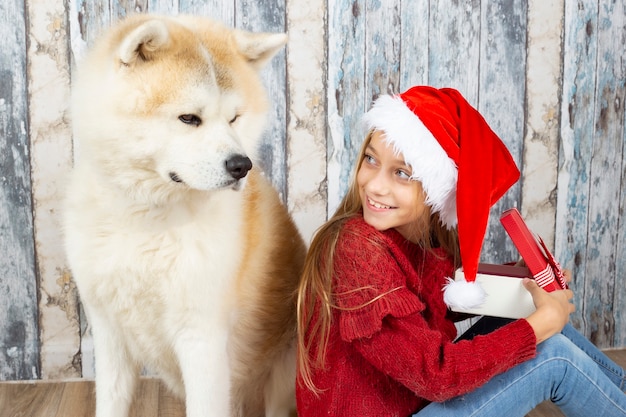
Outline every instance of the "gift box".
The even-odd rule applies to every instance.
[[[514,319],[526,317],[536,310],[531,295],[522,285],[522,279],[526,277],[532,278],[530,270],[526,267],[507,265],[479,263],[476,281],[485,291],[487,295],[485,301],[481,306],[474,308],[452,308],[452,311],[478,315],[484,315]],[[463,269],[459,268],[455,273],[455,281],[464,281]]]
[[[525,263],[539,286],[550,292],[555,290],[567,288],[561,267],[546,246],[541,237],[533,235],[516,208],[512,208],[502,213],[500,220],[501,223],[516,247]]]
[[[509,264],[500,265],[483,263],[479,264],[476,280],[486,292],[486,300],[481,306],[474,308],[451,308],[456,312],[516,319],[526,317],[536,310],[530,294],[522,285],[522,278],[526,277],[535,279],[539,286],[549,292],[559,289],[567,288],[561,268],[548,249],[542,239],[531,232],[516,208],[503,211],[500,221],[519,252],[526,266],[522,267]],[[464,281],[463,269],[459,268],[455,273],[454,281]]]

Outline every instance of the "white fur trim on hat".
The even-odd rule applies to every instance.
[[[446,153],[437,140],[421,121],[418,116],[409,109],[400,96],[383,95],[376,100],[370,110],[364,115],[363,120],[367,131],[374,130],[384,131],[386,142],[392,145],[395,152],[403,154],[405,162],[412,168],[412,178],[420,181],[426,194],[426,204],[430,206],[433,213],[438,212],[443,225],[450,229],[456,226],[457,222],[456,203],[456,188],[458,171],[455,163]]]
[[[464,280],[460,281],[456,281],[451,278],[447,278],[447,283],[443,286],[444,296],[443,295],[444,301],[450,308],[462,310],[474,309],[479,307],[486,301],[486,293],[479,282],[469,282]]]

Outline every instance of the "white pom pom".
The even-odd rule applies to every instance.
[[[486,293],[478,282],[456,281],[451,278],[447,278],[447,283],[443,286],[444,296],[444,301],[450,308],[462,310],[472,309],[480,307],[486,301]]]

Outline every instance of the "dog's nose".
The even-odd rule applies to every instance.
[[[246,156],[242,155],[234,155],[225,161],[225,167],[228,172],[234,179],[238,180],[246,176],[248,172],[252,167],[252,163],[250,159]]]

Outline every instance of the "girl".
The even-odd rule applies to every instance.
[[[355,178],[335,215],[316,233],[308,253],[298,299],[299,338],[297,399],[299,417],[348,416],[523,416],[545,399],[550,399],[569,416],[626,416],[625,373],[566,323],[574,309],[570,289],[546,293],[532,279],[523,281],[537,308],[529,317],[509,322],[482,335],[455,340],[456,330],[449,306],[472,306],[481,303],[484,296],[474,280],[490,208],[520,176],[508,151],[477,111],[455,90],[417,86],[398,96],[381,96],[364,118],[368,133],[357,160]],[[459,265],[463,267],[467,283],[445,283]]]

